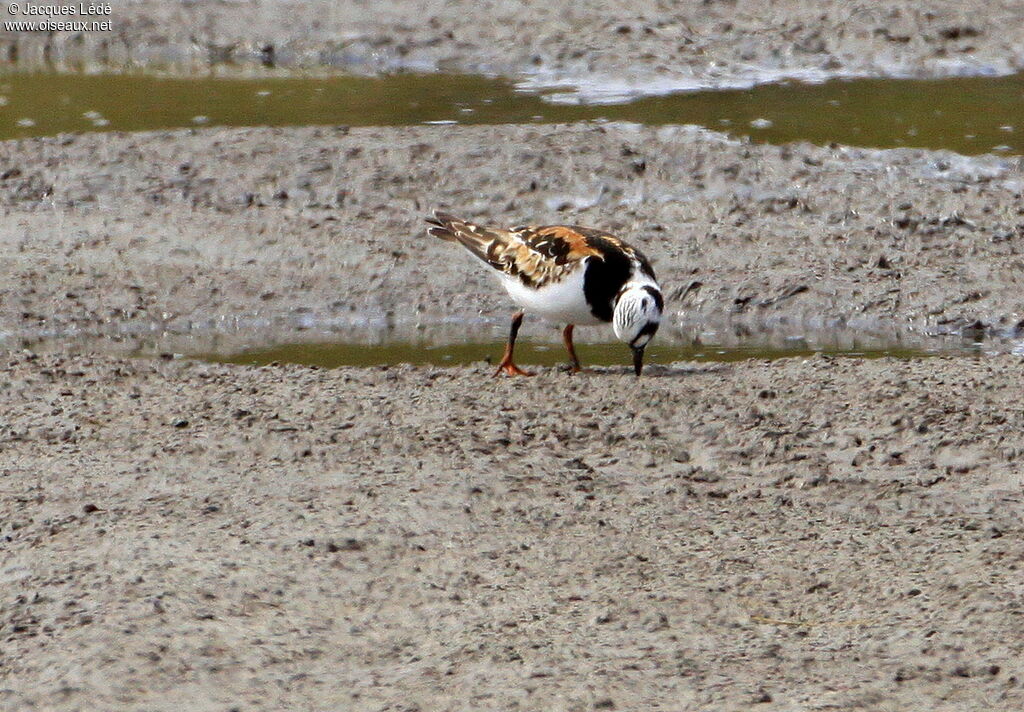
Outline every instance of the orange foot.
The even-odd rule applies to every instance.
[[[499,363],[498,368],[494,374],[495,377],[503,373],[510,376],[533,376],[534,374],[520,368],[510,361]]]

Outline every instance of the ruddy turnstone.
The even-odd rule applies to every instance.
[[[641,375],[645,347],[658,330],[664,303],[653,269],[640,251],[606,232],[591,228],[560,225],[504,228],[481,226],[435,210],[428,233],[445,241],[458,242],[491,267],[511,297],[522,308],[513,316],[508,342],[496,374],[531,375],[514,364],[513,353],[517,335],[526,310],[557,323],[565,323],[563,339],[574,373],[581,369],[573,344],[574,325],[592,325],[611,322],[616,336],[631,347],[635,374]]]

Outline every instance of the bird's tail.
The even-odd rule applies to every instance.
[[[458,231],[465,230],[468,224],[446,213],[439,211],[434,211],[433,217],[426,218],[426,222],[432,226],[427,229],[428,234],[448,242],[457,242],[456,236]]]
[[[508,246],[510,235],[507,231],[495,228],[489,228],[456,218],[446,213],[439,211],[435,211],[432,217],[428,217],[425,221],[431,225],[427,231],[430,235],[446,241],[460,243],[478,257],[488,263],[493,263],[498,253]]]

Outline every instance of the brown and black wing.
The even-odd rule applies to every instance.
[[[559,281],[567,274],[579,267],[581,261],[589,256],[600,256],[599,251],[587,245],[587,237],[576,229],[564,226],[518,227],[510,230],[480,226],[436,211],[434,217],[426,219],[432,226],[427,233],[444,240],[460,243],[493,268],[519,280],[526,286],[539,287]]]
[[[505,254],[509,246],[510,233],[505,230],[484,227],[436,210],[433,217],[425,219],[432,227],[428,228],[428,234],[446,241],[459,243],[479,258],[494,268],[504,272]]]

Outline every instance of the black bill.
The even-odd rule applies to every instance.
[[[639,347],[631,347],[633,355],[633,363],[635,372],[638,377],[641,375],[645,348],[643,345]]]

